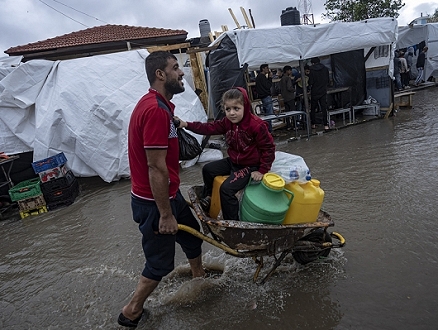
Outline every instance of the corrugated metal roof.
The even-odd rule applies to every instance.
[[[182,41],[186,39],[188,32],[184,30],[177,30],[158,28],[141,27],[121,25],[102,25],[52,38],[24,45],[9,48],[9,49],[4,52],[8,54],[15,53],[22,53],[36,51],[42,51],[70,47],[104,43],[118,41],[130,41],[138,39],[158,38],[162,37],[181,36]]]

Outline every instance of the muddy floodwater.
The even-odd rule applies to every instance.
[[[177,249],[176,268],[159,286],[144,305],[149,311],[148,319],[143,318],[138,329],[401,329],[438,329],[438,246],[437,242],[438,200],[438,88],[432,87],[415,93],[413,109],[401,109],[392,118],[375,120],[306,139],[279,143],[276,149],[302,156],[325,192],[323,209],[331,215],[335,223],[334,230],[342,234],[348,242],[342,250],[333,250],[328,258],[305,266],[297,265],[289,255],[265,285],[253,284],[252,279],[256,266],[253,260],[233,257],[207,243],[203,244],[203,260],[206,267],[217,271],[207,279],[191,280],[187,263],[181,251]],[[131,217],[129,180],[107,184],[96,178],[80,179],[81,194],[72,206],[21,220],[18,215],[0,222],[0,329],[119,329],[116,320],[118,314],[133,292],[144,263],[140,234]],[[202,163],[181,171],[183,195],[191,185],[203,184],[200,172]],[[274,260],[267,258],[262,274]]]

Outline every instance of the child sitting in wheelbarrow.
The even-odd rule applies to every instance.
[[[208,123],[194,122],[186,122],[180,119],[179,129],[183,127],[195,133],[203,135],[220,135],[224,134],[228,148],[228,157],[223,159],[211,162],[205,165],[202,170],[204,185],[204,191],[200,203],[204,211],[208,212],[210,205],[214,179],[216,176],[229,175],[220,188],[220,196],[223,218],[227,220],[239,220],[239,202],[235,194],[246,186],[251,178],[255,181],[261,181],[264,174],[269,171],[275,158],[275,145],[267,123],[252,113],[251,104],[245,89],[239,87],[228,90],[224,93],[222,99],[222,107],[225,112],[226,117],[220,120]]]

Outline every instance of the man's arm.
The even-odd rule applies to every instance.
[[[307,83],[307,87],[312,86],[314,82],[313,71],[311,70],[309,74]]]
[[[169,176],[166,161],[167,149],[146,149],[146,154],[148,162],[150,183],[153,196],[160,213],[159,226],[159,232],[162,234],[175,234],[178,230],[177,222],[172,213],[169,197]]]
[[[288,78],[287,81],[287,90],[290,92],[294,92],[295,90],[293,82],[293,79],[292,78]]]

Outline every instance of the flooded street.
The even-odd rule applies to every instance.
[[[438,151],[438,88],[433,87],[416,92],[413,109],[401,109],[391,118],[372,121],[325,134],[278,145],[277,150],[302,156],[325,192],[323,209],[331,215],[335,223],[333,230],[342,234],[348,242],[342,250],[333,250],[328,258],[305,266],[297,265],[289,255],[263,287],[253,283],[252,278],[256,265],[252,259],[241,259],[229,256],[207,243],[203,243],[204,265],[217,273],[206,279],[191,280],[188,265],[181,251],[177,249],[176,270],[166,277],[145,304],[150,317],[141,321],[137,329],[435,329],[438,322],[438,282],[436,278],[438,267],[437,223]],[[140,234],[131,216],[129,180],[107,184],[96,178],[80,179],[82,193],[70,207],[19,220],[19,216],[0,221],[0,329],[119,329],[116,317],[133,292],[144,263]],[[189,186],[203,184],[200,172],[202,163],[181,171],[182,183],[181,190],[185,195]],[[266,258],[262,273],[267,271],[273,260]]]

